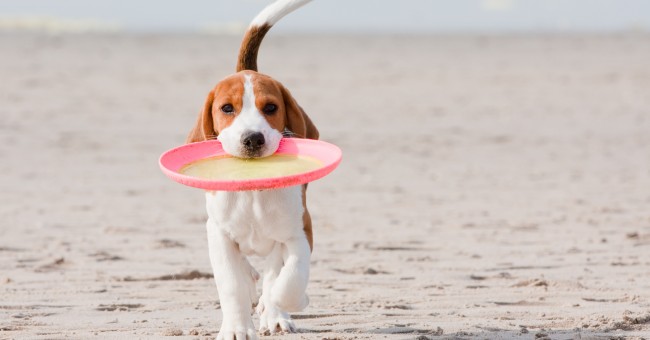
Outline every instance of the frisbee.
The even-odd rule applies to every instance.
[[[211,191],[240,191],[274,189],[303,184],[317,180],[332,172],[341,161],[342,153],[338,147],[329,143],[317,140],[293,138],[282,138],[278,148],[274,155],[298,156],[316,160],[315,169],[289,175],[283,175],[264,178],[240,179],[209,179],[187,175],[182,172],[185,167],[193,163],[206,159],[224,157],[230,158],[219,141],[213,140],[187,144],[167,151],[160,156],[159,163],[162,172],[171,179],[184,185]]]

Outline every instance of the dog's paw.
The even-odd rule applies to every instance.
[[[289,315],[274,306],[265,306],[261,304],[262,308],[258,308],[257,310],[260,315],[260,323],[259,332],[263,335],[272,335],[280,333],[291,333],[295,332],[295,326]]]
[[[248,325],[236,325],[230,322],[223,322],[221,328],[216,339],[219,340],[258,340],[258,337],[253,325],[252,326],[252,322]]]

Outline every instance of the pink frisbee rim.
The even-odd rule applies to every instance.
[[[159,164],[162,172],[171,179],[184,185],[211,191],[241,191],[275,189],[308,183],[324,177],[333,171],[340,164],[342,157],[342,151],[337,146],[323,141],[307,139],[291,138],[283,138],[280,143],[276,154],[304,155],[318,159],[324,164],[318,169],[298,174],[286,176],[247,180],[209,180],[185,175],[178,172],[183,166],[191,162],[210,157],[218,156],[227,154],[219,141],[213,140],[187,144],[168,150],[159,157]]]

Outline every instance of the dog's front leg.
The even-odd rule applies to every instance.
[[[222,325],[216,340],[249,340],[258,339],[251,317],[253,296],[251,296],[255,282],[251,272],[250,265],[240,252],[236,243],[217,226],[212,220],[208,218],[207,227],[210,260],[212,265],[223,315]]]
[[[263,293],[257,306],[257,310],[260,315],[260,325],[259,330],[261,334],[275,334],[279,332],[295,332],[295,326],[288,313],[280,309],[271,299],[271,291],[282,268],[284,261],[282,252],[283,245],[280,243],[276,243],[273,249],[266,259],[266,268],[263,281]]]
[[[306,289],[309,278],[309,270],[311,250],[305,234],[301,232],[300,236],[296,236],[286,241],[282,245],[282,253],[284,264],[278,276],[273,285],[271,293],[271,298],[274,303],[283,310],[290,312],[295,312],[303,310],[309,304],[309,300],[306,294]]]

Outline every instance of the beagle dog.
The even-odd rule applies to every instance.
[[[288,313],[303,310],[309,302],[306,292],[309,276],[310,255],[313,246],[311,218],[306,206],[306,184],[281,189],[234,192],[206,192],[207,232],[210,259],[218,291],[223,319],[217,339],[258,339],[251,316],[255,304],[260,317],[259,333],[264,334],[295,331],[295,327]],[[274,154],[282,137],[296,136],[301,138],[318,139],[318,130],[286,88],[273,78],[257,72],[257,53],[263,37],[279,19],[311,0],[279,0],[266,7],[252,22],[245,35],[240,49],[236,73],[223,79],[210,91],[196,122],[187,139],[188,143],[218,138],[227,154],[243,158],[265,157]],[[251,255],[265,257],[262,297],[257,298],[256,283],[260,276],[246,258]]]

